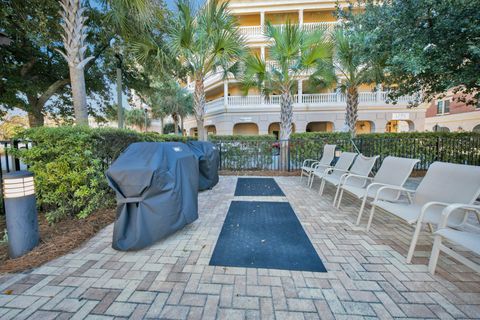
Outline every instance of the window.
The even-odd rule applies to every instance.
[[[441,101],[437,101],[437,115],[440,115],[445,114],[450,112],[450,100],[439,100]]]

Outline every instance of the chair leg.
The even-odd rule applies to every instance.
[[[343,197],[344,189],[342,188],[340,192],[339,198],[337,204],[337,206],[335,207],[340,208],[341,201]]]
[[[372,222],[375,211],[376,206],[372,203],[372,207],[370,211],[370,215],[368,221],[366,229],[366,230],[368,233]]]
[[[364,196],[359,212],[358,217],[356,223],[356,225],[359,225],[361,220],[361,218],[363,214],[364,208],[368,197],[366,196]]]
[[[301,169],[301,174],[300,181],[302,181],[303,177],[304,171],[305,170]]]
[[[439,235],[435,236],[434,242],[430,258],[428,266],[428,269],[431,274],[434,275],[439,256],[440,252],[441,240],[441,236],[437,236]]]
[[[319,189],[319,194],[320,196],[323,195],[325,184],[325,180],[323,179],[322,178],[321,183]]]
[[[314,179],[315,178],[315,174],[312,174],[312,175],[309,187],[312,188]]]
[[[421,221],[417,221],[417,222],[413,236],[411,242],[406,260],[407,263],[411,263],[415,249],[418,239],[420,231],[421,231],[422,225]]]
[[[338,196],[340,188],[340,183],[337,187],[337,188],[334,198],[333,202],[333,206],[335,206],[337,201]]]
[[[431,223],[427,223],[430,233],[433,233],[434,232],[433,227]]]

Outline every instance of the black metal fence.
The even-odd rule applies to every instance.
[[[348,151],[359,152],[367,156],[379,155],[380,157],[375,166],[375,171],[380,165],[384,158],[389,155],[401,157],[416,158],[420,160],[415,169],[420,170],[427,170],[431,163],[438,161],[474,165],[480,165],[480,136],[470,136],[448,137],[436,136],[438,137],[411,137],[377,138],[334,139],[330,138],[310,139],[293,139],[288,141],[250,140],[240,140],[214,141],[220,151],[221,163],[221,170],[231,170],[235,171],[246,170],[281,170],[285,169],[289,171],[300,170],[304,159],[320,159],[325,144],[336,144],[339,151]],[[286,165],[281,164],[280,150],[281,145],[287,145]]]

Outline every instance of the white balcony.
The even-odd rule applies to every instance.
[[[244,26],[239,28],[240,34],[244,36],[247,40],[253,40],[252,38],[264,37],[264,31],[262,30],[262,26]],[[302,28],[307,31],[321,30],[332,31],[338,22],[325,22],[303,23]],[[282,28],[286,25],[274,25],[274,26]]]
[[[259,95],[248,95],[246,96],[227,96],[226,106],[224,97],[216,99],[207,103],[205,112],[208,114],[226,112],[246,112],[280,111],[280,95],[272,95],[267,98]],[[293,96],[294,104],[294,109],[301,110],[305,109],[312,110],[319,110],[331,108],[344,108],[346,104],[346,98],[345,94],[335,93],[322,93],[320,94],[302,94],[300,103],[297,95]],[[388,92],[359,92],[359,107],[366,107],[393,106],[393,104],[387,102],[387,98]],[[415,101],[415,95],[403,96],[398,99],[396,106],[405,106]]]

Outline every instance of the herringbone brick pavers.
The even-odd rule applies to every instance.
[[[119,252],[111,248],[112,225],[106,228],[79,249],[27,273],[0,276],[0,319],[149,319],[348,319],[439,318],[443,319],[466,318],[480,318],[480,275],[451,259],[441,255],[435,277],[428,274],[427,265],[433,238],[426,230],[422,232],[413,263],[409,265],[405,263],[405,256],[413,229],[392,216],[380,213],[376,215],[370,233],[364,231],[366,216],[359,227],[354,224],[360,203],[346,195],[340,209],[331,206],[333,190],[327,189],[323,198],[317,195],[318,184],[311,190],[297,177],[276,177],[276,181],[285,193],[286,197],[233,197],[237,177],[221,177],[220,182],[213,190],[199,193],[199,219],[182,230],[146,249],[135,252]],[[328,271],[321,273],[266,269],[252,269],[212,266],[208,264],[230,204],[233,199],[248,201],[289,201]]]

